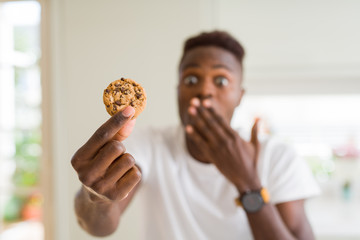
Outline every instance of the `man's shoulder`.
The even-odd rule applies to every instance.
[[[258,136],[258,140],[260,143],[262,150],[268,150],[272,151],[276,150],[279,151],[288,150],[293,148],[291,144],[287,142],[275,135],[263,134],[259,133]],[[250,141],[251,132],[245,130],[241,128],[236,128],[238,129],[233,129],[238,132],[239,136],[245,140],[246,141]]]
[[[268,151],[279,154],[290,153],[295,153],[295,149],[292,143],[284,141],[284,140],[276,136],[264,136],[260,141],[263,147],[263,151]]]
[[[169,126],[144,126],[136,127],[133,132],[134,134],[145,135],[155,135],[164,136],[169,135],[176,134],[176,133],[180,127],[177,125],[171,125]]]
[[[260,152],[260,164],[264,164],[267,162],[274,160],[278,161],[282,159],[289,160],[287,159],[292,159],[296,156],[296,152],[294,146],[289,142],[285,141],[279,137],[275,135],[263,134],[258,134],[258,139],[261,147]],[[244,140],[249,141],[250,139],[251,132],[240,128],[239,129],[235,129]]]

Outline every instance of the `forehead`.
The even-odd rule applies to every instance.
[[[180,64],[179,70],[182,71],[189,67],[204,67],[223,66],[231,71],[236,72],[241,72],[241,65],[237,58],[230,52],[224,49],[218,47],[212,46],[206,46],[204,47],[198,47],[190,50],[186,52]]]

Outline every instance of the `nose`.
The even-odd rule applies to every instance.
[[[210,79],[205,79],[199,86],[199,87],[198,91],[197,96],[200,100],[208,98],[210,98],[214,97],[215,93],[215,89],[216,90],[214,85]]]

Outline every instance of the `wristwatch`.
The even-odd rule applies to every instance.
[[[242,194],[241,195],[240,197],[235,199],[235,201],[238,206],[242,206],[246,212],[250,213],[254,213],[259,211],[263,206],[264,205],[269,202],[270,199],[269,194],[265,187],[260,189],[261,190],[256,190],[248,191]]]

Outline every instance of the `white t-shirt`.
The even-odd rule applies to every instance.
[[[145,206],[142,218],[144,228],[144,239],[153,240],[207,240],[211,239],[244,240],[253,239],[244,209],[235,205],[234,200],[239,195],[236,189],[218,170],[213,164],[204,164],[192,158],[186,149],[184,130],[180,127],[172,127],[159,130],[152,129],[140,130],[136,129],[125,142],[125,146],[128,152],[133,155],[142,172],[142,179],[139,200]],[[308,198],[319,193],[319,189],[304,161],[296,157],[295,152],[289,147],[271,139],[260,142],[262,146],[258,163],[258,172],[262,185],[267,188],[273,204],[289,201]]]

